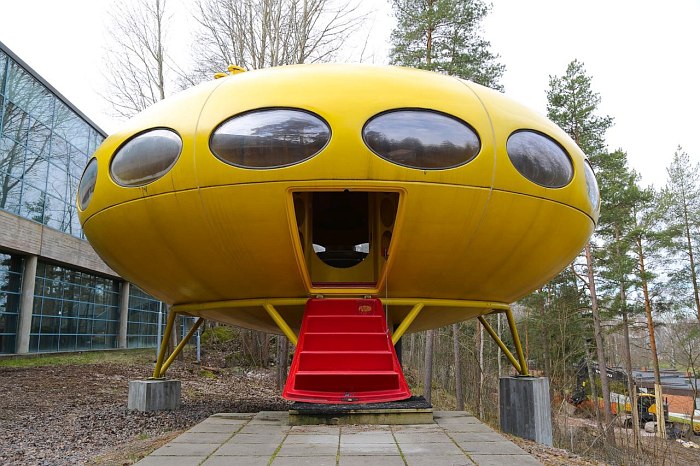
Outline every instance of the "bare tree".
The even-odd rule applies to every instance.
[[[196,6],[200,29],[196,34],[194,51],[195,69],[187,84],[192,84],[210,77],[230,64],[252,69],[291,64],[329,61],[343,45],[344,41],[363,23],[365,16],[360,11],[357,2],[342,2],[334,0],[198,0]]]
[[[108,33],[113,44],[108,48],[105,60],[105,68],[107,87],[104,97],[118,116],[128,118],[156,102],[166,97],[167,74],[172,71],[168,64],[166,43],[167,27],[170,17],[167,13],[167,0],[137,0],[128,3],[121,0],[115,4],[115,10],[110,14],[111,26]]]

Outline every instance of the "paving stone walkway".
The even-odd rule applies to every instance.
[[[500,465],[540,465],[539,461],[467,412],[434,412],[434,424],[410,425],[341,425],[288,426],[287,412],[261,412],[256,414],[223,413],[214,415],[186,432],[136,464],[143,466],[235,465],[240,466],[252,465],[295,466],[307,465],[322,466],[371,466],[377,464],[384,466]]]

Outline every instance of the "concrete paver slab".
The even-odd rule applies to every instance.
[[[496,431],[487,426],[483,424],[479,423],[480,424],[459,424],[455,425],[451,424],[440,424],[440,427],[452,433],[470,433],[474,432],[483,433],[495,433]]]
[[[468,453],[479,453],[495,455],[525,455],[527,453],[516,445],[508,441],[503,442],[458,442],[458,445]]]
[[[230,435],[236,432],[242,428],[244,424],[220,424],[203,422],[191,428],[186,432],[195,433],[200,433],[204,432],[213,433],[227,433]]]
[[[175,443],[171,442],[154,451],[150,456],[197,456],[206,457],[216,450],[221,445],[218,443]]]
[[[391,456],[400,454],[398,447],[396,443],[368,443],[342,444],[341,442],[340,449],[341,458],[343,455],[360,456],[384,456],[388,455]]]
[[[285,444],[296,444],[300,443],[317,444],[329,444],[337,446],[339,441],[339,436],[330,434],[299,434],[295,435],[291,434],[286,437]]]
[[[288,457],[284,457],[277,456],[271,464],[275,466],[336,466],[336,455],[333,456],[324,456],[302,457],[296,457],[292,456]]]
[[[397,432],[403,432],[410,433],[415,432],[419,433],[426,432],[443,432],[443,428],[436,424],[423,424],[419,425],[400,425],[392,426],[392,431],[396,433]]]
[[[362,444],[385,443],[395,443],[394,437],[390,431],[378,431],[376,432],[365,432],[347,433],[343,432],[340,437],[340,445],[349,444]]]
[[[533,457],[529,455],[487,455],[473,454],[475,455],[470,455],[473,461],[480,466],[502,466],[505,464],[523,466],[541,466],[542,464]]]
[[[257,413],[253,413],[250,419],[254,422],[267,421],[281,421],[286,425],[289,418],[289,414],[288,411],[262,411]]]
[[[419,455],[432,455],[436,456],[447,455],[460,455],[464,456],[464,454],[453,442],[447,443],[405,443],[399,442],[399,446],[404,455],[410,455],[414,456]]]
[[[225,413],[218,413],[214,414],[207,419],[208,420],[226,419],[231,420],[249,421],[256,417],[263,415],[269,412],[247,413]],[[278,413],[284,413],[283,411]]]
[[[229,442],[221,446],[219,449],[214,452],[214,456],[258,456],[267,455],[268,459],[277,449],[279,444],[275,443],[243,444],[237,444]]]
[[[203,463],[203,466],[233,466],[231,465],[240,466],[267,466],[270,458],[269,456],[237,456],[233,457],[229,456],[211,456]]]
[[[405,455],[404,457],[408,466],[472,466],[474,463],[469,458],[464,455],[434,455],[428,458],[425,456]],[[510,462],[505,464],[511,464]]]
[[[238,425],[242,425],[251,422],[251,420],[247,419],[230,418],[226,417],[219,417],[213,416],[203,421],[203,423],[212,424],[223,424]]]
[[[198,466],[207,456],[156,456],[150,455],[136,463],[140,466]]]
[[[292,426],[289,432],[290,435],[305,434],[325,434],[338,435],[340,431],[340,426],[320,425],[306,425],[302,426]]]
[[[267,444],[267,443],[279,445],[285,438],[285,434],[280,433],[270,434],[263,434],[265,435],[257,434],[243,433],[239,433],[230,438],[227,443],[246,444]]]
[[[186,432],[171,441],[174,443],[222,443],[227,441],[234,434],[230,433],[222,433],[200,432]]]
[[[229,464],[244,465],[267,465],[272,458],[274,466],[333,465],[352,466],[372,466],[377,463],[386,466],[403,465],[402,453],[407,465],[470,465],[476,462],[485,466],[508,464],[526,466],[539,464],[536,459],[502,436],[467,413],[437,412],[434,425],[345,425],[341,426],[319,425],[289,427],[286,413],[262,412],[256,415],[228,413],[213,416],[154,452],[138,464],[145,466],[184,466],[200,464],[211,466]]]
[[[341,455],[339,459],[339,466],[372,466],[376,464],[383,466],[406,466],[401,456],[389,456],[385,455],[381,456],[381,459],[374,461],[366,456],[353,456]]]
[[[290,428],[289,426],[271,425],[255,425],[247,424],[240,429],[239,433],[256,434],[264,435],[285,434],[289,432]]]
[[[277,454],[277,457],[282,456],[325,456],[336,455],[338,450],[338,445],[322,444],[292,444],[284,442]]]
[[[444,431],[440,432],[425,432],[421,433],[413,432],[408,433],[406,432],[394,432],[395,440],[401,444],[406,443],[450,443],[452,441]]]
[[[470,417],[474,417],[472,414],[466,411],[434,411],[434,419],[436,420],[444,418],[451,418]]]
[[[453,415],[449,412],[439,412],[434,414],[434,421],[439,424],[450,423],[468,423],[475,424],[482,423],[476,417],[471,415],[457,412]]]
[[[458,442],[503,442],[505,437],[495,432],[450,432],[449,435],[454,441]]]

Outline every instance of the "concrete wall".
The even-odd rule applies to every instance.
[[[10,213],[0,210],[0,249],[8,250],[22,254],[37,256],[41,259],[46,259],[70,266],[117,278],[120,277],[100,259],[88,242]]]
[[[118,343],[120,348],[127,348],[127,327],[128,317],[129,283],[122,281],[118,275],[101,260],[88,242],[10,213],[0,210],[0,250],[19,254],[25,256],[25,266],[23,272],[23,281],[15,351],[18,355],[28,353],[32,320],[35,276],[38,260],[49,260],[64,266],[111,277],[120,281],[120,294],[119,305],[120,319]]]

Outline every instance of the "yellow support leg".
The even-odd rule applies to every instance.
[[[527,364],[520,340],[518,332],[511,309],[509,308],[505,311],[508,321],[508,322],[513,340],[520,364],[521,370],[519,371],[521,375],[525,376],[529,375]]]
[[[511,352],[483,316],[479,316],[478,319],[485,329],[500,348],[504,352],[506,356],[518,373],[521,373],[521,367],[520,365]]]
[[[155,367],[152,378],[157,379],[162,377],[162,373],[161,370],[167,349],[168,343],[174,324],[175,319],[177,314],[173,309],[170,309],[167,322],[166,327],[161,344]]]
[[[424,307],[424,303],[418,303],[413,307],[409,313],[403,320],[392,336],[392,344],[396,345],[399,340],[403,335]]]
[[[266,311],[284,334],[295,346],[298,342],[298,337],[274,307],[271,303],[264,303],[263,306]]]
[[[187,334],[173,351],[173,352],[169,357],[163,364],[161,371],[161,376],[164,375],[167,370],[171,364],[184,348],[194,334],[204,321],[204,318],[199,318],[195,323]]]

